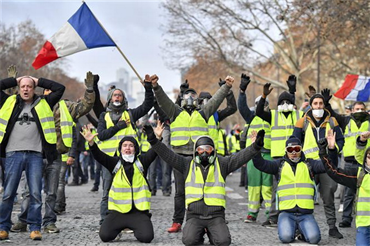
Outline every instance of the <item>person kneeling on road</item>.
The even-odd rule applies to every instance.
[[[112,156],[107,155],[100,150],[94,141],[94,138],[98,133],[92,134],[89,128],[84,126],[81,133],[88,142],[92,153],[95,159],[110,171],[113,175],[113,181],[109,192],[108,209],[108,214],[100,228],[99,235],[102,241],[106,242],[114,240],[121,231],[126,228],[133,230],[134,234],[138,241],[145,243],[150,243],[154,237],[154,232],[151,220],[150,205],[151,192],[149,186],[145,177],[150,164],[154,161],[157,156],[156,151],[150,150],[141,156],[139,146],[135,138],[129,136],[123,137],[119,144],[119,156]]]
[[[231,245],[231,235],[225,221],[226,196],[225,187],[225,182],[227,175],[236,170],[253,158],[257,154],[258,154],[263,146],[264,131],[259,131],[255,143],[235,154],[226,157],[218,156],[214,146],[213,140],[208,136],[200,136],[195,142],[193,156],[184,157],[174,152],[162,143],[158,141],[151,126],[145,126],[144,129],[147,134],[147,140],[151,145],[153,150],[165,161],[184,175],[185,183],[186,223],[183,231],[182,242],[186,245],[194,245],[201,244],[205,241],[203,237],[206,232],[211,243],[215,245]]]

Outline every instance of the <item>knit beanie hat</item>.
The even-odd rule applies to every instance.
[[[310,105],[311,106],[314,99],[317,98],[322,98],[325,103],[324,97],[320,94],[314,94],[310,99],[309,103]]]
[[[119,148],[118,146],[119,153],[121,153],[121,149],[123,142],[128,141],[132,142],[134,144],[135,152],[135,156],[136,156],[140,153],[140,149],[138,143],[134,137],[128,136],[124,136],[126,137],[123,137],[119,143]]]
[[[282,101],[287,100],[293,104],[293,101],[292,96],[289,92],[285,91],[283,92],[279,95],[278,101],[278,105],[281,105]]]
[[[292,135],[293,136],[290,136],[288,140],[286,142],[286,147],[299,145],[302,146],[302,144],[300,140],[301,139],[299,139],[296,137]]]

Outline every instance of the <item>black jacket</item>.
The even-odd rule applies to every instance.
[[[59,102],[64,92],[65,88],[64,86],[56,82],[42,78],[40,78],[38,82],[38,86],[42,88],[49,89],[53,92],[46,96],[39,96],[35,94],[33,100],[34,101],[39,98],[44,98],[49,105],[52,111],[55,104]],[[21,95],[17,95],[14,109],[8,123],[6,130],[0,149],[0,153],[1,157],[5,157],[5,149],[7,145],[9,138],[11,132],[23,108],[24,102],[20,96]],[[38,129],[42,138],[42,142],[43,154],[50,164],[52,162],[57,158],[56,144],[51,144],[47,143],[42,130],[41,124],[39,120],[36,111],[32,107],[31,112],[36,123]],[[17,80],[14,78],[8,78],[0,81],[0,108],[2,107],[7,99],[10,95],[6,94],[3,90],[17,86]]]

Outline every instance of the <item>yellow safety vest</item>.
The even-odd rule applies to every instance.
[[[113,136],[109,139],[104,141],[101,141],[99,147],[103,152],[110,156],[114,156],[118,148],[118,145],[121,139],[126,136],[130,136],[135,138],[138,143],[139,143],[136,131],[132,126],[131,122],[126,128],[120,130]],[[106,127],[107,129],[113,126],[114,126],[113,122],[108,111],[105,115]],[[129,113],[126,111],[124,111],[121,116],[121,120],[125,121],[130,119]]]
[[[361,172],[363,176],[361,183],[362,184],[358,184],[356,210],[356,227],[365,227],[370,226],[370,175],[362,173],[364,171],[360,166],[358,169],[357,178],[359,179]]]
[[[61,154],[61,158],[63,162],[66,162],[69,156],[68,153],[64,153],[66,154]]]
[[[171,135],[171,146],[182,146],[186,145],[190,141],[195,142],[197,138],[201,136],[208,135],[208,126],[206,122],[199,112],[195,110],[190,116],[187,111],[183,110],[170,125]]]
[[[202,172],[200,167],[196,165],[193,160],[190,164],[189,172],[185,181],[185,188],[186,208],[188,208],[189,204],[204,199],[205,204],[209,206],[221,206],[226,208],[226,200],[225,181],[222,177],[218,161],[217,157],[213,165],[210,165],[206,181],[204,181]]]
[[[314,204],[315,186],[314,182],[311,178],[310,174],[309,169],[306,163],[302,162],[298,163],[296,169],[295,174],[292,169],[289,163],[285,162],[281,168],[280,179],[277,188],[277,193],[279,210],[288,210],[293,208],[297,206],[303,209],[314,209]]]
[[[60,100],[62,101],[59,101],[60,121],[61,133],[62,140],[65,146],[70,148],[72,145],[72,141],[73,127],[72,129],[74,122],[72,116],[71,116],[66,104],[64,100]]]
[[[240,151],[240,140],[237,140],[236,136],[234,135],[232,135],[229,140],[230,142],[230,152],[231,154]]]
[[[303,152],[304,153],[306,158],[310,158],[315,160],[319,160],[320,159],[319,154],[319,149],[317,143],[318,140],[315,137],[313,132],[312,127],[310,123],[308,123],[308,125],[306,129],[304,134],[304,138]],[[330,128],[332,128],[333,123],[326,122],[325,131],[326,131],[325,136],[327,135]]]
[[[56,144],[57,138],[55,128],[55,124],[54,120],[53,113],[49,105],[45,99],[41,98],[37,104],[34,108],[39,119],[45,140],[50,144]],[[11,95],[13,96],[8,97],[3,106],[0,110],[0,142],[1,144],[4,137],[7,125],[15,106],[16,100],[16,95]]]
[[[281,157],[285,155],[285,142],[292,134],[296,123],[300,117],[300,111],[296,110],[291,112],[286,119],[284,114],[279,112],[275,110],[271,110],[271,157]]]
[[[224,156],[225,156],[226,152],[226,149],[227,147],[225,143],[224,138],[225,130],[223,129],[219,129],[218,132],[218,142],[217,146],[218,146],[217,150],[217,154]]]
[[[147,152],[150,148],[151,147],[148,141],[147,140],[147,135],[143,133],[141,135],[141,151],[143,152]]]
[[[121,213],[125,213],[129,212],[132,208],[133,202],[137,209],[141,211],[150,210],[150,205],[151,193],[149,187],[143,174],[143,167],[138,158],[133,165],[134,169],[134,172],[132,180],[132,184],[129,183],[127,176],[123,167],[119,161],[115,167],[119,167],[117,172],[114,176],[112,184],[109,193],[108,205],[108,209],[117,211]]]
[[[345,129],[344,135],[345,139],[345,142],[343,148],[343,156],[345,157],[354,156],[354,154],[356,150],[356,140],[358,136],[362,133],[366,131],[370,131],[370,126],[369,121],[366,121],[361,124],[360,128],[358,128],[356,122],[352,119],[351,118]]]
[[[250,135],[252,131],[256,131],[257,132],[260,130],[265,130],[264,144],[264,148],[270,150],[271,148],[271,128],[270,124],[259,117],[255,115],[252,121],[249,126],[249,128],[244,128],[247,129],[248,129],[246,145],[246,147],[248,147],[252,144],[251,139],[248,135]]]
[[[212,115],[208,120],[208,135],[213,139],[215,147],[215,149],[218,149],[218,140],[219,134],[218,129],[218,125],[215,120],[214,115]]]

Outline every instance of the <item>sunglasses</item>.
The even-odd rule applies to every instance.
[[[292,146],[290,147],[286,147],[286,151],[289,153],[293,153],[293,152],[297,153],[301,152],[301,146]]]
[[[210,155],[214,150],[214,148],[212,146],[208,145],[200,145],[202,146],[198,146],[196,149],[197,153],[201,155],[202,154],[205,152],[206,152]]]

